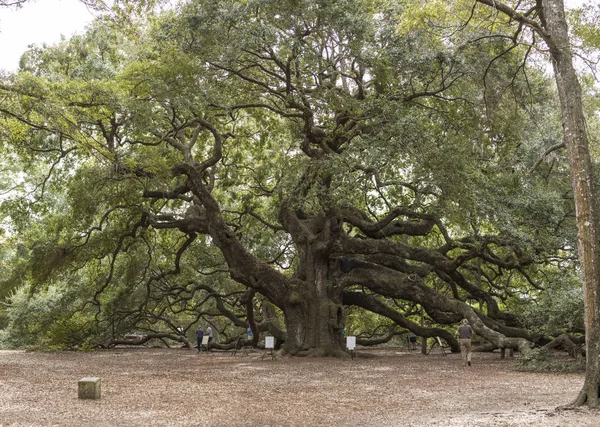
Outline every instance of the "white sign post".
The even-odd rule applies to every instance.
[[[210,336],[206,335],[202,337],[201,345],[202,349],[208,352],[208,347],[209,337]]]
[[[348,351],[349,351],[352,358],[356,357],[356,337],[354,336],[347,336],[346,340],[346,344]]]
[[[355,350],[356,342],[356,337],[354,336],[348,336],[346,342],[347,340],[347,349],[350,350]]]
[[[273,360],[275,359],[275,355],[273,350],[275,345],[275,341],[274,337],[270,336],[266,336],[268,337],[265,337],[265,350],[268,350],[271,356],[272,361]],[[265,351],[262,356],[261,360],[265,358],[264,357],[266,353],[266,351]]]

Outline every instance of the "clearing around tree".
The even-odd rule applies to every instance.
[[[126,348],[102,351],[41,353],[18,351],[0,351],[0,426],[279,426],[551,426],[597,426],[599,413],[589,409],[555,410],[575,399],[584,379],[584,374],[559,374],[519,372],[514,358],[501,360],[498,353],[474,354],[472,368],[462,368],[459,354],[444,356],[440,353],[427,356],[399,349],[359,350],[357,359],[283,357],[275,361],[256,350],[246,353],[215,352],[201,353],[185,349]],[[100,400],[79,400],[77,390],[78,379],[92,376],[102,378],[102,396]]]

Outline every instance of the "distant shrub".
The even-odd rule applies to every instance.
[[[88,337],[93,336],[95,331],[93,314],[84,314],[72,308],[77,300],[75,291],[62,287],[52,285],[32,295],[26,287],[17,290],[11,297],[12,306],[8,313],[8,323],[0,335],[0,348],[18,348],[38,350],[60,350],[78,348],[88,344]]]
[[[581,358],[577,359],[562,356],[560,357],[555,357],[557,352],[543,348],[535,348],[524,352],[523,351],[518,363],[518,369],[522,371],[533,372],[558,372],[562,373],[579,372],[584,371],[585,369],[584,359]]]

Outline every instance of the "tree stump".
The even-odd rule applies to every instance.
[[[79,380],[78,385],[78,399],[100,399],[101,395],[101,379],[97,377],[87,377]]]

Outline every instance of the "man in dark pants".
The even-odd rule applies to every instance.
[[[462,358],[464,366],[471,366],[471,353],[472,347],[471,343],[472,327],[468,324],[468,320],[464,319],[462,324],[457,330],[456,334],[459,338]]]
[[[202,341],[204,336],[204,332],[202,328],[199,326],[196,331],[197,341],[198,351],[199,353],[202,349]]]

